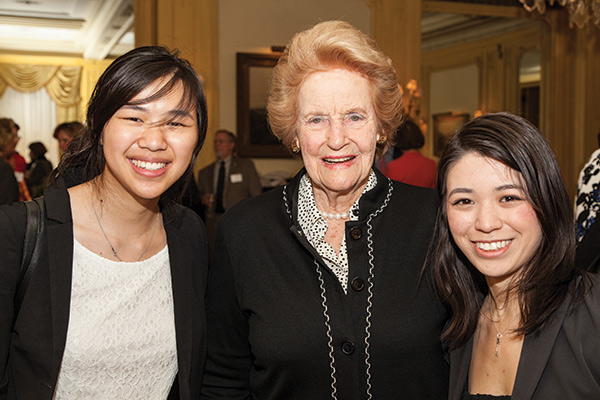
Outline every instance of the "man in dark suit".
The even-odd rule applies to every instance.
[[[200,171],[198,175],[198,187],[202,203],[205,207],[205,220],[207,228],[209,243],[212,249],[216,235],[216,228],[219,220],[224,212],[243,199],[261,194],[261,186],[258,174],[252,161],[236,157],[234,153],[236,142],[235,134],[226,130],[218,130],[215,135],[214,146],[217,160]]]

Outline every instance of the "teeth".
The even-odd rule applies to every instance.
[[[148,170],[153,171],[166,167],[166,163],[147,162],[138,160],[131,160],[132,164],[140,168]]]
[[[353,156],[348,156],[348,157],[332,159],[324,159],[325,162],[334,164],[337,163],[341,163],[349,161],[353,159],[355,157]]]
[[[511,241],[512,240],[503,240],[505,241],[491,242],[476,242],[476,247],[485,251],[492,251],[501,249],[507,246]]]

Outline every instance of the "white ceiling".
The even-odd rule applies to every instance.
[[[103,59],[109,56],[117,56],[126,52],[134,47],[133,23],[134,19],[133,0],[0,0],[0,51],[21,53],[69,55],[91,59]],[[426,12],[422,16],[422,50],[427,51],[469,41],[511,30],[520,28],[533,21],[525,19],[513,19]]]
[[[532,24],[538,24],[538,21],[531,19],[527,19],[480,16],[457,14],[425,12],[422,15],[421,25],[422,37],[422,51],[427,51],[467,42],[507,32],[524,28]]]
[[[91,59],[101,59],[122,54],[133,48],[134,44],[133,35],[133,0],[0,0],[0,51],[25,53],[69,55]]]

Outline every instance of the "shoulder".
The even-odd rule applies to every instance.
[[[44,158],[42,161],[42,165],[46,168],[52,170],[53,166],[52,168],[52,163],[48,160]]]
[[[394,159],[387,164],[386,168],[391,168],[389,167],[396,168],[397,168],[405,164],[405,163],[407,159],[407,154],[405,153],[401,155],[401,156]]]
[[[214,170],[215,163],[214,162],[210,164],[201,169],[198,173],[200,175],[208,174],[209,173]]]
[[[582,334],[585,336],[591,335],[592,340],[596,341],[600,334],[600,275],[584,272],[582,278],[578,278],[574,283],[585,284],[587,288],[583,301],[567,311],[567,315],[563,323],[563,329],[572,333]],[[570,302],[571,297],[569,295],[569,299],[564,301]],[[597,345],[600,346],[600,340]]]
[[[20,260],[25,232],[26,218],[26,209],[21,202],[17,202],[10,205],[4,205],[0,206],[0,254],[2,254],[2,262],[0,262],[0,271],[5,271],[4,267],[9,268]],[[8,279],[8,275],[2,273],[3,279]]]
[[[283,187],[281,186],[270,190],[257,196],[245,199],[236,204],[223,215],[220,224],[227,226],[232,226],[257,223],[261,221],[265,221],[275,215],[281,214],[276,211],[280,211],[282,215],[285,215],[285,207],[283,199]]]
[[[416,237],[425,238],[428,242],[432,234],[438,210],[437,192],[433,189],[415,186],[394,181],[393,183],[394,187],[392,196],[389,205],[382,215],[386,221],[386,226],[395,231],[402,230],[406,232],[411,232],[411,237],[416,238]]]
[[[587,303],[589,307],[597,308],[600,313],[600,275],[591,273],[584,273],[584,278],[589,280],[589,284],[590,286],[586,294],[585,299],[585,303]]]
[[[434,160],[430,158],[425,156],[418,151],[414,152],[412,152],[405,155],[412,157],[410,158],[411,163],[418,162],[422,165],[433,166],[437,166],[437,164]]]
[[[562,324],[562,335],[565,339],[568,346],[575,344],[582,351],[581,356],[585,358],[588,365],[596,365],[600,374],[600,361],[597,357],[600,352],[600,324],[600,276],[596,274],[583,273],[582,283],[589,284],[588,289],[582,302],[574,308],[569,310]]]
[[[189,208],[177,203],[173,203],[168,206],[168,210],[165,210],[164,214],[165,222],[165,226],[171,225],[181,231],[195,231],[203,233],[204,231],[204,224],[199,215]]]
[[[0,206],[0,238],[7,238],[6,234],[10,232],[13,236],[17,232],[24,232],[26,215],[26,208],[24,207],[22,202],[16,202],[10,205],[4,205]]]
[[[164,226],[167,233],[167,241],[170,248],[192,253],[203,256],[207,250],[208,240],[205,226],[199,215],[187,207],[180,204],[171,204],[163,213]]]
[[[415,186],[396,181],[392,181],[394,186],[392,200],[403,203],[410,207],[415,207],[419,209],[434,209],[437,211],[438,198],[436,189]]]
[[[232,158],[232,164],[235,164],[241,167],[246,167],[244,168],[250,167],[254,168],[254,162],[250,159],[246,158],[242,158],[235,156],[233,157]]]

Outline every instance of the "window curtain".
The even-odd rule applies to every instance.
[[[0,97],[8,86],[22,92],[34,92],[45,86],[49,95],[57,106],[57,120],[59,123],[77,119],[80,96],[81,66],[28,65],[8,64],[0,64]]]
[[[0,64],[0,112],[3,116],[12,118],[22,127],[20,132],[21,138],[17,150],[28,159],[28,144],[34,141],[42,141],[48,149],[47,157],[55,166],[59,156],[57,146],[52,136],[52,132],[57,124],[69,121],[78,120],[79,116],[80,98],[81,66],[74,66],[10,64]],[[22,93],[12,93],[11,88],[17,91]],[[49,117],[48,113],[54,114]],[[51,100],[48,105],[48,98]]]
[[[29,162],[29,151],[28,147],[30,143],[38,141],[43,143],[47,149],[46,157],[55,167],[59,159],[59,150],[57,141],[53,137],[53,131],[57,124],[57,108],[56,104],[50,97],[45,87],[35,92],[20,92],[10,88],[5,89],[3,96],[0,99],[0,117],[5,117],[13,119],[20,127],[19,133],[20,139],[17,145],[17,151]]]

